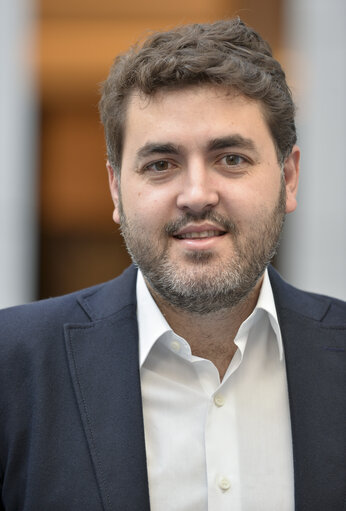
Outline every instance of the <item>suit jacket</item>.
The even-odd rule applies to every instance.
[[[117,279],[77,293],[6,310],[0,312],[0,461],[3,510],[10,511],[150,511],[149,501],[138,358],[138,337],[135,288],[136,270],[132,267]],[[283,338],[286,360],[293,443],[296,511],[346,511],[346,304],[338,300],[299,291],[286,284],[271,267],[270,276]]]

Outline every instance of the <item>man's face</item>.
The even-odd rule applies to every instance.
[[[263,116],[260,104],[241,95],[227,92],[223,89],[210,86],[198,86],[176,91],[160,91],[151,99],[134,94],[128,104],[120,182],[109,167],[110,186],[115,208],[113,218],[120,226],[129,252],[142,271],[155,296],[181,309],[196,313],[213,312],[237,304],[257,285],[266,266],[275,253],[285,213],[294,210],[299,158],[299,150],[295,147],[285,164],[284,175],[278,162],[274,144]]]

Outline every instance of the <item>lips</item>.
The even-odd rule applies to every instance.
[[[207,238],[224,235],[225,233],[224,231],[214,230],[204,230],[206,231],[197,232],[195,231],[191,232],[187,232],[175,235],[174,237],[178,239],[196,239]]]
[[[173,233],[174,238],[183,240],[186,239],[204,239],[222,236],[227,232],[214,224],[203,222],[205,223],[199,224],[192,223],[187,225]]]

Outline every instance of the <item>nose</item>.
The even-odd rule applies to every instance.
[[[180,192],[177,198],[177,208],[185,210],[189,210],[194,212],[198,212],[215,207],[219,201],[219,194],[214,180],[210,170],[205,165],[195,164],[190,166],[186,171],[183,178]]]

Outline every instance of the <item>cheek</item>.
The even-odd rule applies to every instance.
[[[156,222],[158,223],[164,221],[172,212],[172,205],[174,201],[169,191],[153,187],[148,188],[142,184],[138,186],[127,186],[126,190],[122,190],[122,202],[124,211],[126,216],[134,218],[139,222],[146,221]]]
[[[149,201],[143,193],[139,192],[131,197],[123,197],[123,207],[124,213],[128,221],[129,222],[138,227],[144,231],[149,231],[154,229],[158,226],[165,222],[164,210],[161,202],[154,200]]]
[[[256,187],[252,187],[244,185],[236,185],[232,183],[226,186],[220,202],[221,207],[224,204],[227,210],[229,216],[239,220],[251,217],[257,209],[259,200],[259,193]]]
[[[253,224],[256,219],[262,217],[267,213],[269,214],[276,206],[278,202],[280,193],[280,183],[278,182],[273,185],[273,182],[267,183],[259,182],[251,186],[240,187],[226,198],[227,212],[230,217],[244,227]]]

